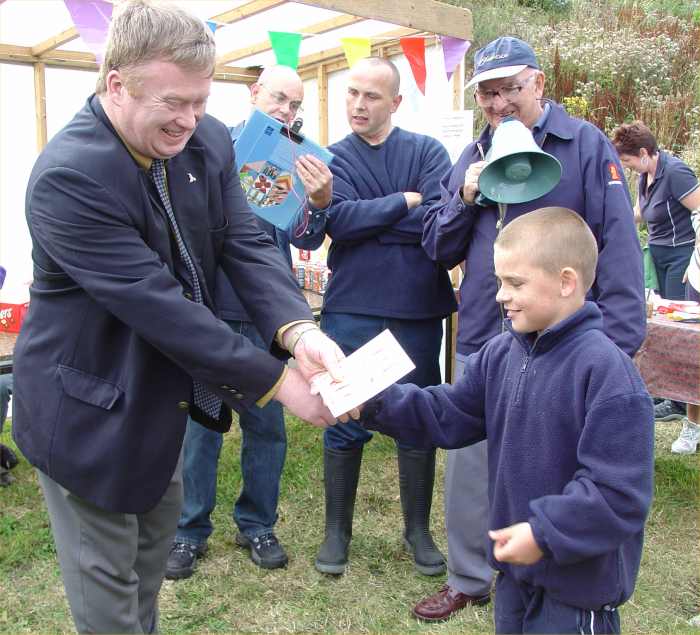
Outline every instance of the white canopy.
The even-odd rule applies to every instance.
[[[431,0],[410,1],[404,0],[300,0],[175,0],[193,14],[217,24],[215,35],[219,60],[207,112],[232,125],[246,117],[249,107],[247,85],[254,82],[263,67],[276,63],[267,31],[302,32],[298,71],[305,82],[304,133],[324,144],[337,140],[349,132],[345,116],[343,83],[347,64],[340,42],[343,37],[370,37],[373,54],[391,57],[401,71],[403,102],[394,119],[397,126],[440,136],[437,124],[442,113],[463,107],[463,64],[456,69],[452,82],[447,82],[438,34],[471,40],[472,27],[470,11]],[[63,0],[6,0],[0,4],[0,244],[0,263],[9,271],[2,297],[7,302],[31,277],[30,242],[24,218],[24,191],[31,166],[48,139],[65,125],[93,91],[98,66],[87,44],[81,39]],[[417,88],[407,60],[402,55],[398,38],[411,35],[425,35],[427,77],[425,97]]]

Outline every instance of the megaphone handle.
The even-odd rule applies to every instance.
[[[507,208],[507,204],[503,203],[498,203],[499,217],[497,221],[496,226],[497,232],[501,230],[506,213]]]
[[[479,192],[476,196],[474,200],[475,204],[483,207],[487,207],[495,204],[495,202],[487,198],[483,193]]]

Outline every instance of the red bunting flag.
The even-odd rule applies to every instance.
[[[422,37],[402,37],[400,40],[401,47],[410,65],[416,83],[420,91],[425,95],[426,75],[425,48],[425,39]]]

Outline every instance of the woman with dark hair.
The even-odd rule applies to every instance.
[[[660,294],[663,298],[675,300],[698,299],[691,286],[685,284],[687,279],[686,273],[695,247],[696,236],[691,219],[691,213],[700,211],[700,184],[693,170],[678,158],[659,149],[655,137],[647,126],[641,120],[617,127],[613,132],[612,142],[624,167],[639,173],[635,218],[636,222],[646,222],[648,230],[648,244],[657,274]],[[697,424],[700,407],[688,405],[688,417],[684,405],[667,399],[655,407],[656,420],[667,421],[683,418],[683,430],[672,446],[672,451],[678,453],[692,453],[696,451],[700,437],[700,428]]]
[[[700,184],[692,169],[679,159],[659,149],[655,138],[647,126],[639,121],[628,124],[623,124],[614,130],[612,140],[624,167],[635,171],[640,175],[635,210],[635,221],[647,223],[649,238],[648,243],[658,277],[660,294],[664,299],[685,300],[685,288],[683,277],[693,251],[695,236],[691,222],[690,212],[700,206]]]

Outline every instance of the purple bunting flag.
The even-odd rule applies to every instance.
[[[471,46],[471,42],[466,40],[449,36],[442,36],[441,39],[443,51],[445,71],[449,82],[455,69]]]
[[[64,0],[74,24],[83,40],[95,57],[98,63],[102,63],[109,25],[111,19],[113,7],[112,3],[104,0]]]

